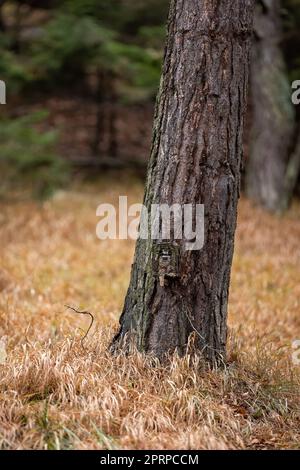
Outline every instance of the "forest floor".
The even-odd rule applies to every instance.
[[[0,355],[0,449],[271,449],[300,448],[300,366],[292,362],[292,342],[300,338],[300,206],[297,202],[284,217],[272,216],[254,207],[247,200],[241,199],[232,280],[229,313],[228,365],[223,370],[208,371],[199,358],[188,356],[184,358],[172,357],[169,364],[162,366],[149,357],[136,353],[128,357],[109,355],[107,347],[116,327],[128,283],[134,241],[98,241],[95,234],[97,205],[103,202],[118,203],[118,195],[129,195],[129,202],[140,202],[142,194],[142,183],[134,179],[103,178],[96,183],[75,184],[70,190],[58,192],[53,199],[43,203],[31,202],[1,202],[0,221],[1,262],[0,267],[0,338],[6,349],[6,361],[3,346]],[[64,308],[66,304],[92,312],[96,316],[93,328],[82,346],[81,339],[89,324],[89,319]]]

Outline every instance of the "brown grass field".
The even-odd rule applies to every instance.
[[[118,203],[118,195],[128,195],[130,202],[140,202],[142,194],[142,184],[133,178],[121,178],[103,178],[96,183],[75,183],[70,190],[58,192],[53,199],[42,204],[30,201],[1,202],[0,221],[1,262],[0,267],[0,337],[6,343],[7,359],[0,367],[0,449],[294,449],[300,447],[300,367],[292,363],[292,342],[300,337],[300,205],[296,202],[284,217],[272,216],[254,207],[246,200],[241,199],[229,308],[228,364],[223,370],[208,370],[199,357],[188,355],[184,358],[173,357],[164,366],[153,359],[134,352],[131,356],[110,356],[106,349],[115,330],[128,283],[134,241],[98,241],[95,234],[97,221],[96,208],[101,202]],[[95,323],[82,348],[81,339],[89,324],[89,319],[65,309],[65,304],[89,310],[95,315]]]

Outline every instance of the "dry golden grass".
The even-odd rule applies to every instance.
[[[33,202],[1,203],[0,224],[1,263],[0,268],[0,337],[5,337],[7,356],[6,364],[0,365],[0,448],[5,449],[150,449],[233,449],[296,448],[300,446],[300,367],[291,363],[291,342],[300,337],[300,207],[296,204],[284,218],[268,215],[253,207],[246,200],[241,201],[231,292],[229,323],[230,328],[228,368],[209,372],[196,357],[171,358],[170,364],[163,366],[137,353],[129,357],[111,357],[107,352],[107,346],[115,328],[128,282],[134,243],[130,241],[97,241],[95,234],[97,204],[105,201],[117,203],[119,194],[128,194],[131,202],[140,201],[143,186],[131,178],[123,183],[115,178],[90,185],[75,185],[71,191],[58,193],[54,199],[41,205]],[[85,344],[86,350],[81,347],[82,330],[87,328],[88,319],[65,310],[64,303],[94,312],[96,323]]]

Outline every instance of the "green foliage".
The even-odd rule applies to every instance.
[[[46,27],[43,35],[33,44],[31,49],[32,65],[35,70],[36,75],[41,79],[52,81],[59,77],[62,81],[65,75],[70,75],[74,79],[74,73],[82,74],[86,69],[95,59],[95,57],[100,56],[104,45],[110,42],[114,36],[113,32],[97,24],[94,19],[86,16],[79,19],[72,15],[60,14],[50,21]]]
[[[119,93],[124,101],[137,101],[152,98],[156,93],[159,80],[161,65],[161,54],[153,49],[144,49],[138,46],[113,41],[106,45],[106,50],[107,58],[110,62],[110,69],[113,73],[115,77],[119,77]]]
[[[128,36],[136,37],[141,25],[148,26],[159,26],[164,25],[166,21],[168,8],[169,4],[169,0],[65,0],[62,4],[61,9],[66,12],[81,17],[85,15],[91,16],[105,26]]]
[[[71,85],[87,85],[89,77],[106,77],[102,84],[104,94],[111,96],[112,90],[116,98],[124,102],[139,102],[151,99],[155,96],[159,80],[165,30],[164,26],[169,0],[65,0],[54,3],[55,7],[46,13],[42,24],[33,22],[33,26],[23,26],[35,17],[34,10],[28,10],[30,18],[21,19],[21,30],[16,32],[15,2],[10,2],[8,27],[5,32],[0,33],[0,78],[7,83],[10,97],[16,95],[23,100],[22,94],[30,99],[31,93],[47,91],[54,93],[59,89]],[[52,132],[40,133],[37,129],[44,116],[39,114],[16,119],[2,119],[0,133],[0,165],[3,175],[0,191],[4,193],[11,187],[17,187],[25,179],[32,183],[34,193],[41,197],[47,196],[55,187],[63,183],[68,172],[65,166],[55,153],[56,133]]]
[[[3,34],[0,34],[0,54],[1,58],[0,65],[0,76],[2,80],[9,84],[10,91],[13,93],[19,93],[27,84],[31,82],[32,78],[29,64],[27,58],[23,56],[17,56],[11,48],[11,43],[8,37]]]
[[[101,19],[102,23],[106,25],[115,29],[118,29],[119,25],[123,22],[124,12],[123,4],[122,0],[113,0],[115,1],[107,0],[66,0],[62,3],[61,10],[68,14],[75,15],[78,17],[87,16],[91,16],[97,20]]]
[[[57,141],[57,134],[54,130],[43,133],[38,131],[36,126],[41,124],[47,113],[43,112],[39,112],[27,116],[13,119],[2,119],[0,122],[0,163],[1,173],[6,177],[2,179],[0,188],[1,194],[5,196],[7,189],[17,189],[24,184],[24,179],[31,183],[34,195],[39,198],[44,198],[50,196],[54,189],[65,183],[68,177],[68,165],[56,155],[55,149],[55,145]]]
[[[138,38],[141,43],[147,47],[153,48],[158,51],[162,51],[164,44],[166,36],[166,29],[164,25],[160,25],[158,26],[143,26],[139,29]]]
[[[118,79],[120,99],[132,99],[136,87],[136,98],[152,98],[156,91],[159,79],[161,65],[162,49],[165,33],[164,24],[169,0],[135,0],[113,0],[64,0],[53,9],[45,24],[25,40],[21,40],[22,46],[20,51],[14,50],[15,32],[13,28],[0,37],[0,51],[1,55],[0,74],[1,78],[8,82],[13,92],[20,92],[30,86],[34,88],[43,83],[54,90],[68,83],[84,80],[87,74],[99,70]]]
[[[74,81],[83,77],[86,72],[101,70],[110,76],[118,79],[119,87],[119,93],[123,99],[132,99],[136,91],[136,97],[151,98],[155,93],[159,79],[161,63],[161,52],[150,46],[149,37],[150,29],[142,31],[141,38],[146,37],[149,46],[129,43],[120,40],[116,32],[103,26],[92,17],[86,16],[79,18],[71,14],[61,13],[46,25],[44,33],[32,46],[30,55],[33,73],[36,78],[49,83],[56,87],[67,79]]]

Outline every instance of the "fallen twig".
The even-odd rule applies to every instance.
[[[94,317],[93,314],[87,311],[81,311],[71,306],[67,305],[65,305],[65,307],[75,312],[76,313],[84,315],[89,315],[91,318],[91,322],[87,331],[86,332],[84,336],[81,340],[81,344],[84,350],[85,348],[83,342],[87,337],[92,327],[94,321]]]

